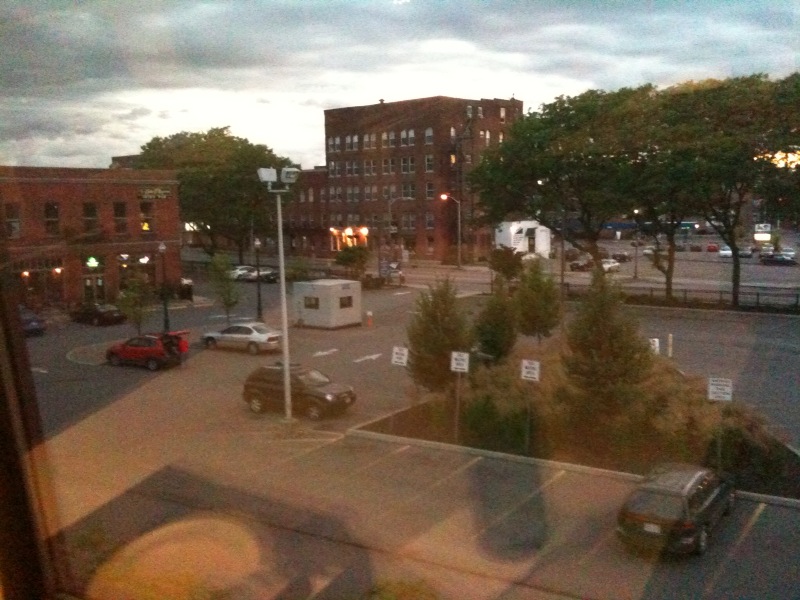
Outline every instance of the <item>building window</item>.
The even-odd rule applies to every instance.
[[[359,170],[359,161],[355,160],[353,161],[352,162],[352,173],[354,176],[358,176],[360,171]]]
[[[5,204],[4,211],[6,234],[9,239],[15,239],[20,237],[21,233],[20,204]]]
[[[466,108],[466,114],[467,118],[472,118],[473,113],[471,105],[467,105]]]
[[[308,201],[309,203],[313,203],[314,201],[314,190],[313,188],[309,188],[307,194]]]
[[[504,107],[500,107],[500,122],[505,124],[506,120],[506,108]]]
[[[351,308],[353,307],[353,296],[344,296],[339,298],[339,305],[340,309]]]
[[[485,135],[485,146],[489,146],[491,142],[491,132],[488,130],[486,130]]]
[[[361,187],[359,186],[354,186],[353,189],[353,201],[355,202],[359,202],[361,198]]]
[[[372,199],[374,200],[378,200],[378,186],[376,185],[372,185],[371,187]]]
[[[154,202],[140,202],[140,215],[141,231],[145,233],[155,233],[154,220]]]
[[[408,144],[408,134],[407,130],[402,130],[400,134],[400,146],[407,146]]]
[[[113,202],[114,228],[114,232],[118,234],[123,234],[127,232],[127,208],[125,202]]]
[[[393,199],[397,197],[397,188],[395,184],[390,184],[389,187],[389,195],[390,199]]]
[[[83,202],[83,214],[84,232],[97,232],[99,228],[98,213],[98,208],[96,203],[90,202]]]
[[[451,142],[455,142],[456,138],[456,132],[455,127],[451,127],[450,130],[450,138]]]
[[[478,106],[477,109],[477,115],[479,119],[482,119],[483,117],[483,110],[482,106]]]
[[[328,152],[334,152],[334,141],[333,137],[329,137],[327,140],[327,148]]]
[[[334,151],[337,152],[341,150],[341,141],[339,136],[334,137]]]
[[[433,182],[426,182],[426,199],[429,200],[433,200],[435,197],[435,187]]]
[[[425,144],[428,145],[432,145],[433,143],[433,127],[429,127],[425,129]]]
[[[44,210],[45,232],[48,235],[54,236],[59,234],[60,230],[60,226],[59,207],[58,203],[50,202],[45,203]]]
[[[359,148],[359,136],[355,133],[352,138],[352,149],[354,150],[358,150]]]
[[[389,187],[385,185],[385,186],[382,187],[382,197],[385,201],[389,199]]]
[[[353,202],[353,190],[352,186],[347,186],[346,191],[346,200],[349,204]]]
[[[416,194],[415,183],[411,182],[407,183],[402,183],[402,197],[405,199],[414,199]]]
[[[305,203],[306,198],[305,191],[303,191],[301,190],[299,194],[299,202],[301,203]]]
[[[393,131],[389,132],[389,147],[396,147],[396,142],[395,133],[396,132]]]
[[[415,133],[414,129],[409,129],[408,132],[408,136],[407,140],[409,146],[414,146],[415,144]]]
[[[367,185],[364,188],[364,200],[367,201],[371,201],[372,199],[371,186]]]
[[[352,164],[350,160],[346,161],[345,162],[345,175],[349,176],[354,174],[353,173]]]
[[[464,160],[465,164],[472,164],[472,155],[470,154],[465,154],[464,156]]]
[[[425,155],[425,172],[428,173],[432,173],[434,170],[434,156],[431,154],[427,154],[429,155]]]
[[[314,310],[319,310],[319,297],[305,296],[304,299],[304,308]]]
[[[426,224],[426,229],[430,230],[434,229],[435,225],[435,221],[434,214],[431,212],[426,212],[425,217]]]
[[[504,142],[504,134],[503,132],[499,132],[498,137],[498,143],[501,144]]]
[[[388,147],[388,133],[386,132],[382,132],[381,137],[381,146],[384,147]]]

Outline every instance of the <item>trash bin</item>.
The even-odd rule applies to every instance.
[[[178,292],[179,299],[193,301],[193,280],[186,278],[181,278],[180,286]]]

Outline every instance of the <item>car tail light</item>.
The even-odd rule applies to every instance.
[[[688,534],[693,533],[696,529],[695,523],[688,521],[684,521],[676,523],[675,530],[682,534]]]

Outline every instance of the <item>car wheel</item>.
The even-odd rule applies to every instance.
[[[266,404],[263,397],[257,393],[249,393],[247,397],[247,403],[250,411],[256,414],[260,414],[264,412],[266,408]]]
[[[121,364],[121,360],[119,356],[115,354],[112,354],[108,356],[108,362],[113,366],[120,366]]]
[[[249,354],[253,355],[257,355],[259,352],[259,345],[254,342],[250,342],[247,347],[247,350]]]
[[[148,370],[153,371],[157,371],[160,367],[160,363],[155,359],[150,358],[152,359],[148,359],[145,365]]]
[[[707,526],[703,526],[700,531],[698,535],[697,541],[695,550],[696,554],[701,555],[705,553],[708,547],[708,543],[709,535]]]
[[[321,406],[314,403],[308,405],[306,411],[306,415],[310,420],[317,421],[322,419],[323,415],[323,411]]]
[[[728,498],[724,512],[725,515],[728,515],[732,513],[735,506],[735,492],[732,492]]]
[[[212,338],[205,338],[204,340],[204,344],[206,348],[210,349],[214,349],[217,347],[217,343],[216,339]]]

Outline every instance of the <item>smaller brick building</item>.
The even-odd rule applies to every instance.
[[[0,212],[4,222],[2,241],[2,265],[20,284],[23,301],[33,307],[55,304],[69,306],[86,301],[114,301],[127,280],[137,272],[155,284],[177,285],[180,280],[180,242],[181,222],[179,217],[178,184],[175,171],[157,170],[98,169],[0,166]]]

